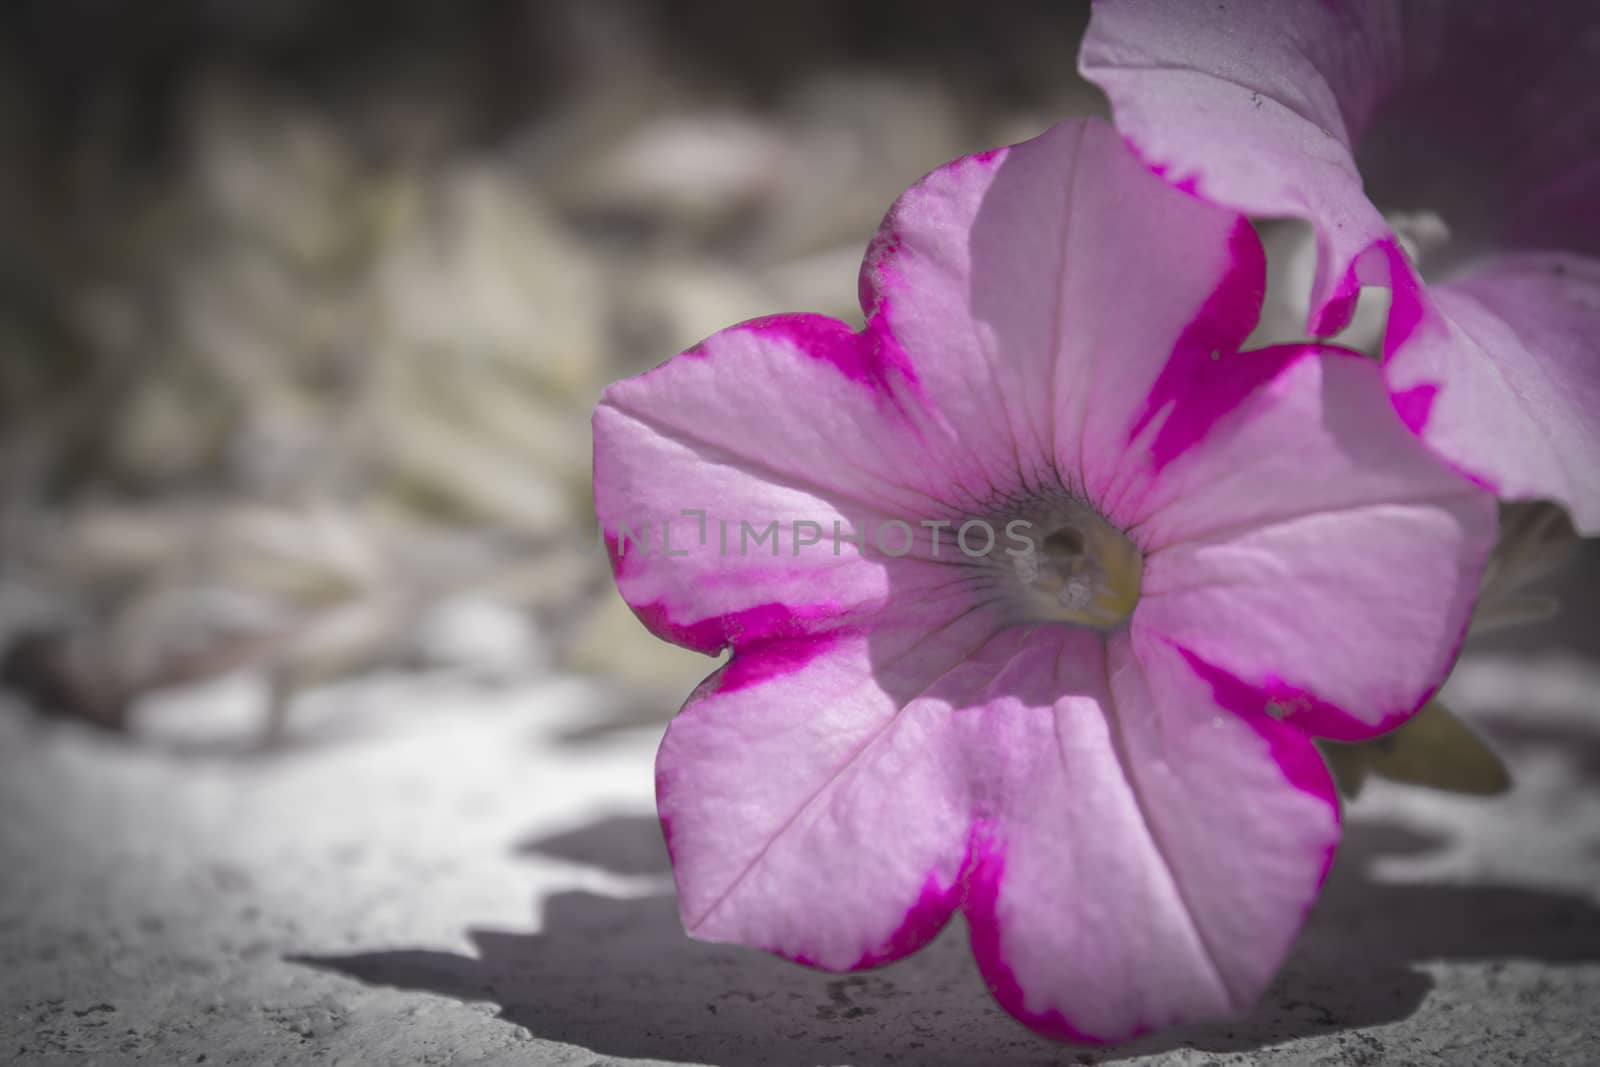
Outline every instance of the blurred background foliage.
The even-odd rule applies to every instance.
[[[205,679],[246,672],[262,680],[261,736],[293,728],[293,699],[310,687],[375,669],[439,665],[493,675],[555,669],[597,674],[668,711],[710,664],[650,639],[612,592],[589,507],[589,412],[605,382],[641,371],[735,320],[791,309],[858,318],[855,275],[863,247],[894,196],[926,170],[965,152],[1026,138],[1066,115],[1104,110],[1073,69],[1083,5],[1016,1],[997,19],[983,5],[905,0],[756,5],[707,0],[482,0],[453,4],[422,0],[14,0],[0,9],[0,642],[5,680],[43,709],[135,732],[148,699]]]

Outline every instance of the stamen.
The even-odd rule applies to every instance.
[[[1391,212],[1384,217],[1398,237],[1402,247],[1414,265],[1420,268],[1424,260],[1433,256],[1445,248],[1451,241],[1451,230],[1442,217],[1433,211],[1424,210],[1415,212]]]
[[[1064,587],[1059,594],[1059,599],[1062,605],[1070,610],[1077,611],[1087,608],[1092,601],[1094,592],[1092,584],[1086,578],[1074,576],[1068,579]]]

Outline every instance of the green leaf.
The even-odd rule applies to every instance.
[[[1490,796],[1505,792],[1511,785],[1509,773],[1500,758],[1473,730],[1438,700],[1430,700],[1420,712],[1394,731],[1370,741],[1354,744],[1325,741],[1319,743],[1342,794],[1350,798],[1357,796],[1369,774],[1396,782],[1474,796]]]

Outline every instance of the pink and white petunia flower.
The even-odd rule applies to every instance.
[[[1080,67],[1110,98],[1118,127],[1145,161],[1181,188],[1248,215],[1309,221],[1318,247],[1307,309],[1311,335],[1331,336],[1349,320],[1362,285],[1391,289],[1392,303],[1381,345],[1391,390],[1402,417],[1451,463],[1507,498],[1548,498],[1564,504],[1583,533],[1600,533],[1600,262],[1600,96],[1593,87],[1600,60],[1600,7],[1588,0],[1411,0],[1230,0],[1225,4],[1173,3],[1166,0],[1099,0],[1084,40]]]
[[[1290,346],[1240,353],[1262,303],[1265,257],[1243,217],[1175,191],[1143,167],[1106,123],[1068,122],[1025,144],[952,162],[903,194],[870,247],[860,276],[866,328],[801,314],[733,326],[645,375],[610,386],[595,413],[595,497],[621,593],[657,636],[706,653],[732,652],[670,725],[658,756],[658,799],[687,929],[700,939],[748,944],[831,971],[876,966],[917,950],[960,910],[986,982],[1007,1011],[1042,1033],[1103,1042],[1248,1006],[1274,973],[1316,896],[1340,832],[1336,794],[1311,737],[1368,738],[1414,712],[1446,674],[1466,622],[1494,525],[1493,498],[1439,463],[1398,420],[1374,362],[1332,347]]]

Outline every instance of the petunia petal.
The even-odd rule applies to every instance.
[[[1153,168],[1181,187],[1249,215],[1303,218],[1316,231],[1317,263],[1307,308],[1311,333],[1326,336],[1346,325],[1362,286],[1391,287],[1394,301],[1386,353],[1406,352],[1408,365],[1395,373],[1397,404],[1409,421],[1428,422],[1428,439],[1445,459],[1510,498],[1547,496],[1565,505],[1588,531],[1600,531],[1600,494],[1571,447],[1594,442],[1592,408],[1552,400],[1551,388],[1589,397],[1600,371],[1600,345],[1593,340],[1594,293],[1577,280],[1595,273],[1574,257],[1600,257],[1600,159],[1593,139],[1600,124],[1600,96],[1589,89],[1600,53],[1600,20],[1587,0],[1386,3],[1380,0],[1333,4],[1310,0],[1234,0],[1224,8],[1148,0],[1104,0],[1097,4],[1083,46],[1081,66],[1110,96],[1119,127]],[[1466,269],[1463,279],[1425,291],[1379,208],[1425,220],[1434,238],[1408,250],[1431,281]],[[1508,249],[1568,258],[1572,275],[1541,290],[1522,256],[1493,259]]]
[[[596,504],[624,596],[659,636],[702,650],[838,625],[846,616],[869,617],[886,603],[891,579],[898,593],[948,580],[945,572],[911,573],[934,535],[921,524],[989,515],[1031,488],[1066,485],[1092,501],[1103,498],[1136,437],[1149,433],[1156,453],[1167,459],[1192,446],[1228,405],[1186,403],[1189,379],[1247,337],[1258,315],[1265,271],[1259,240],[1239,216],[1174,192],[1139,164],[1109,125],[1067,122],[1030,142],[942,167],[909,191],[891,211],[863,266],[863,301],[870,317],[862,333],[818,316],[783,316],[726,330],[657,370],[609,389],[596,413]],[[865,527],[876,553],[843,542],[833,554],[835,524],[844,534]],[[828,543],[796,555],[793,544],[819,527]],[[625,533],[656,530],[654,550],[641,551]],[[711,528],[702,534],[685,510],[706,511]],[[675,531],[670,559],[658,542],[663,526]],[[909,527],[911,559],[888,559],[904,546]],[[774,521],[776,538],[754,541]]]
[[[1103,121],[1061,123],[1035,140],[942,167],[907,192],[891,210],[863,268],[863,300],[876,328],[893,337],[916,373],[928,447],[946,457],[941,469],[959,473],[967,497],[980,504],[1019,486],[1066,484],[1098,500],[1134,436],[1160,407],[1181,400],[1184,374],[1216,354],[1235,350],[1256,324],[1266,278],[1260,242],[1238,215],[1177,194],[1148,172]],[[1202,433],[1211,414],[1185,411],[1161,446],[1177,452]]]
[[[1150,166],[1173,183],[1211,201],[1251,215],[1302,218],[1314,225],[1320,238],[1312,299],[1313,320],[1330,319],[1324,332],[1333,333],[1354,308],[1355,288],[1337,289],[1361,253],[1390,230],[1364,193],[1353,150],[1379,102],[1403,76],[1401,13],[1395,5],[1379,2],[1335,4],[1306,0],[1231,0],[1226,8],[1152,0],[1107,0],[1096,5],[1081,49],[1081,72],[1108,93],[1119,128]],[[1349,305],[1332,311],[1328,305],[1341,300]]]
[[[900,642],[884,634],[835,641],[823,652],[774,673],[758,665],[755,684],[729,684],[735,663],[709,680],[671,724],[658,756],[658,804],[671,851],[684,925],[697,938],[754,945],[825,969],[844,970],[889,961],[917,948],[941,928],[954,910],[970,817],[968,778],[949,715],[994,674],[978,653],[993,629],[967,618],[924,638]],[[775,651],[770,647],[751,654],[764,662]]]
[[[1530,5],[1520,0],[1483,0],[1469,5],[1423,0],[1404,5],[1372,0],[1333,4],[1312,0],[1235,0],[1222,9],[1154,0],[1104,0],[1096,5],[1080,56],[1083,72],[1110,95],[1119,128],[1154,167],[1178,184],[1249,215],[1297,217],[1309,221],[1318,233],[1319,257],[1310,310],[1318,334],[1333,333],[1342,323],[1359,283],[1381,284],[1381,266],[1369,251],[1392,234],[1377,210],[1436,213],[1452,234],[1446,262],[1504,247],[1542,247],[1592,254],[1600,250],[1600,225],[1590,207],[1600,182],[1592,135],[1600,119],[1600,99],[1589,88],[1600,42],[1593,5],[1581,0]]]
[[[1030,1026],[1069,1040],[1113,1041],[1153,1027],[1230,1013],[1253,1001],[1275,970],[1316,893],[1338,834],[1337,806],[1326,771],[1305,735],[1250,707],[1226,707],[1176,650],[1159,641],[1137,650],[1125,631],[1106,646],[1098,634],[1058,627],[1006,631],[970,649],[976,626],[891,650],[865,641],[842,641],[803,665],[750,686],[728,686],[715,677],[672,724],[658,760],[658,794],[687,928],[700,939],[748,943],[829,970],[887,963],[925,944],[959,906],[967,913],[978,963],[1004,1007]]]
[[[1413,333],[1393,350],[1386,365],[1389,381],[1414,429],[1436,450],[1507,498],[1546,498],[1565,503],[1580,533],[1600,534],[1600,368],[1600,260],[1561,253],[1522,253],[1497,257],[1462,278],[1431,289],[1432,304]]]
[[[784,316],[727,329],[653,371],[609,387],[594,415],[596,509],[623,596],[658,636],[701,651],[715,652],[730,644],[836,626],[853,614],[873,611],[887,599],[891,572],[910,537],[928,536],[914,523],[885,530],[884,523],[899,515],[937,517],[947,509],[917,485],[930,475],[897,404],[907,381],[901,368],[843,323],[817,316]]]
[[[1103,645],[1095,634],[1040,632],[992,685],[987,707],[962,714],[997,768],[972,843],[965,908],[979,965],[1003,1007],[1037,1030],[1071,1040],[1114,1042],[1155,1027],[1235,1012],[1255,1000],[1279,964],[1318,890],[1338,834],[1337,803],[1326,771],[1305,735],[1256,711],[1224,709],[1176,651],[1158,643],[1136,650],[1125,631]]]
[[[1148,551],[1134,631],[1181,645],[1215,671],[1257,691],[1257,707],[1270,707],[1313,733],[1350,740],[1380,732],[1416,710],[1443,680],[1464,635],[1477,582],[1496,530],[1493,498],[1437,462],[1388,407],[1380,368],[1355,354],[1291,348],[1244,354],[1237,358],[1275,361],[1279,369],[1199,445],[1152,480],[1129,527]]]

